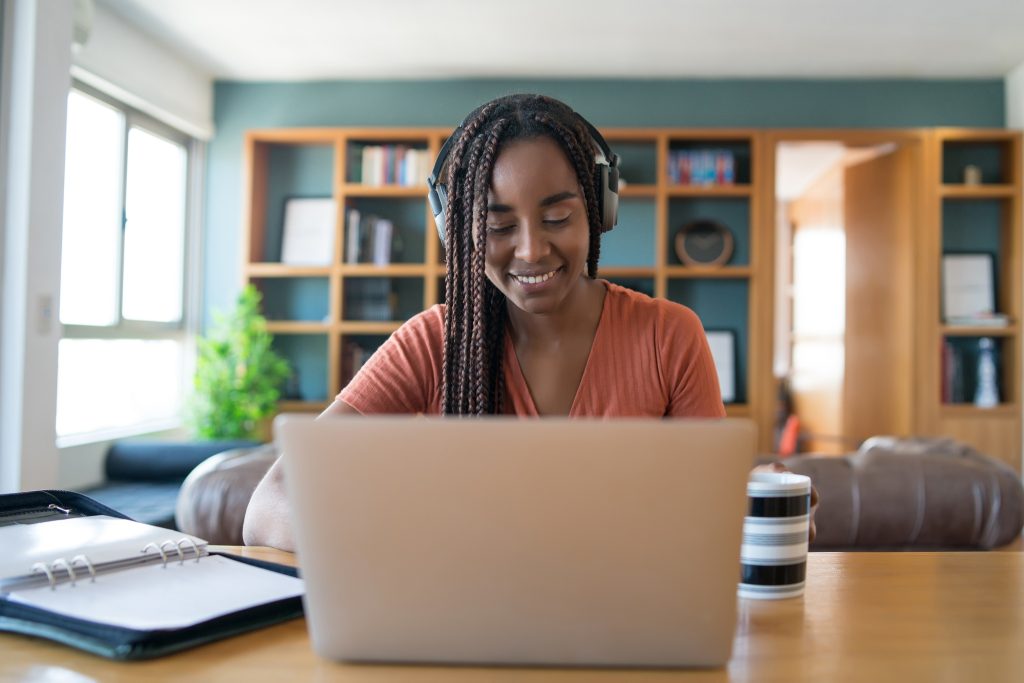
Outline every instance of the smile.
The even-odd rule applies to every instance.
[[[522,275],[510,274],[514,279],[520,283],[525,284],[537,284],[545,282],[554,277],[558,273],[560,269],[556,269],[547,273],[536,275]]]

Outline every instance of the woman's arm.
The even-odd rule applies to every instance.
[[[246,545],[269,546],[288,551],[295,551],[294,538],[291,526],[291,513],[286,494],[283,463],[279,457],[256,488],[248,505],[243,524],[243,540]],[[355,408],[337,398],[321,415],[335,415],[358,414]]]

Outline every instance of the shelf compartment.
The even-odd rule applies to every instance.
[[[967,166],[975,166],[981,173],[981,186],[992,184],[999,185],[1013,182],[1015,171],[1011,166],[1013,140],[1006,138],[993,138],[987,139],[974,137],[974,139],[943,139],[941,164],[942,180],[943,185],[961,184],[965,182],[965,170]]]
[[[968,408],[984,413],[989,413],[994,409],[988,408],[976,408],[973,404],[978,382],[978,363],[980,340],[986,337],[993,339],[995,349],[996,375],[999,403],[996,407],[1010,403],[1015,394],[1015,386],[1017,379],[1012,371],[1013,346],[1016,338],[987,334],[975,336],[957,336],[951,335],[944,337],[943,349],[940,358],[942,370],[940,374],[940,400],[943,408],[951,407]]]
[[[668,281],[667,298],[691,308],[699,317],[706,330],[729,331],[734,334],[735,348],[735,378],[736,384],[735,403],[743,404],[748,402],[749,382],[748,378],[749,338],[749,281],[745,279],[680,279]]]
[[[599,265],[603,267],[653,267],[655,258],[656,232],[656,204],[653,200],[641,198],[637,199],[628,198],[620,201],[619,208],[618,223],[614,229],[602,235]]]
[[[344,279],[342,316],[344,321],[387,322],[404,321],[423,310],[424,282],[422,277],[361,277]]]
[[[253,278],[251,281],[263,295],[262,309],[265,317],[269,322],[284,321],[303,323],[316,323],[321,324],[330,322],[329,302],[330,280],[326,277],[297,278],[293,277],[274,277],[272,278]]]
[[[346,148],[347,176],[344,180],[345,188],[355,185],[365,188],[377,188],[418,190],[425,195],[425,180],[433,163],[429,150],[429,142],[425,136],[410,138],[396,139],[392,137],[378,138],[360,136],[347,141]]]
[[[752,162],[751,143],[749,138],[725,138],[703,137],[699,139],[669,139],[669,152],[664,173],[670,188],[684,188],[721,189],[745,186],[748,192],[752,183]],[[714,174],[716,170],[720,179],[723,172],[717,158],[721,153],[731,158],[732,182],[723,182],[719,180],[714,183],[700,182],[699,168],[710,164],[709,173]],[[692,177],[698,182],[685,182],[676,179],[686,175],[687,170],[679,168],[682,155],[689,155],[696,168]]]
[[[324,402],[328,400],[327,380],[328,376],[328,343],[327,334],[282,334],[278,333],[274,336],[273,349],[290,363],[293,375],[286,383],[282,396],[283,400],[301,402]]]
[[[606,139],[612,151],[620,157],[620,177],[627,182],[626,188],[645,185],[653,186],[657,185],[658,171],[658,160],[657,140],[652,136],[650,140],[629,140],[617,139],[612,135]]]
[[[425,193],[421,192],[413,198],[386,199],[381,197],[348,198],[345,202],[344,235],[342,254],[343,262],[348,265],[365,264],[376,265],[421,264],[425,261],[425,226],[426,206]],[[392,228],[389,244],[380,250],[375,242],[385,233],[377,229],[383,225],[380,221],[390,221]]]
[[[687,198],[677,197],[670,200],[668,208],[668,223],[666,251],[668,266],[677,266],[682,264],[675,251],[674,244],[676,233],[685,226],[698,219],[707,219],[719,222],[727,228],[732,235],[734,244],[733,252],[726,265],[731,266],[749,266],[751,257],[750,230],[750,202],[748,198],[730,197],[691,197]]]
[[[332,198],[335,158],[333,144],[289,144],[256,142],[254,176],[256,187],[251,208],[254,227],[248,258],[253,263],[271,263],[280,262],[283,237],[284,212],[287,200],[294,198]],[[327,254],[327,261],[334,255]]]

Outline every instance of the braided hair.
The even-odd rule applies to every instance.
[[[496,98],[473,111],[463,123],[443,171],[447,191],[445,256],[447,265],[445,288],[446,305],[441,414],[447,415],[481,415],[502,413],[505,379],[502,364],[507,321],[506,298],[485,276],[485,250],[488,197],[495,161],[505,145],[512,141],[548,137],[560,146],[577,175],[587,210],[590,240],[586,274],[591,278],[596,277],[601,231],[595,175],[595,145],[586,126],[573,110],[558,100],[540,95],[520,94]]]

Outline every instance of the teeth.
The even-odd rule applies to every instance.
[[[520,282],[526,284],[535,284],[547,281],[553,277],[557,271],[551,271],[551,272],[538,276],[525,276],[513,275]]]

